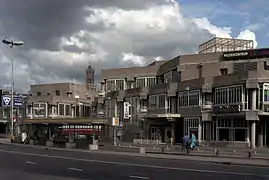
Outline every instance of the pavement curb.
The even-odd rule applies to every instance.
[[[225,157],[219,156],[220,157],[213,156],[193,155],[188,155],[180,154],[176,155],[156,153],[148,153],[142,154],[131,152],[126,152],[108,151],[104,151],[100,150],[96,151],[85,150],[77,149],[71,149],[59,148],[42,146],[25,144],[18,144],[12,143],[6,142],[8,143],[0,143],[1,144],[16,146],[27,147],[32,147],[37,149],[52,150],[64,151],[73,152],[79,152],[90,153],[94,154],[95,153],[104,154],[117,155],[122,156],[143,157],[158,159],[179,160],[197,161],[207,163],[219,164],[224,165],[230,165],[247,166],[268,167],[269,167],[269,160],[263,159],[252,158],[252,159],[241,158],[241,160],[247,161],[245,162],[233,162],[229,160],[228,161],[229,157]],[[246,162],[249,161],[262,161],[267,163],[268,164],[263,164],[255,162]],[[212,160],[212,157],[216,158],[216,160]],[[197,158],[198,157],[201,159],[194,159],[192,158]],[[231,160],[231,158],[235,158],[236,157],[230,157]]]

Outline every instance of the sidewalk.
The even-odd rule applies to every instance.
[[[220,151],[219,152],[219,156],[223,157],[244,158],[248,158],[249,154],[252,150],[248,148],[216,148],[210,147],[198,146],[195,150],[191,151],[191,155],[214,157],[216,156],[216,150]],[[143,147],[145,147],[147,153],[156,154],[163,154],[180,155],[185,154],[187,153],[181,151],[181,146],[177,145],[171,146],[164,145],[160,145],[154,148],[150,145],[143,145]],[[139,145],[135,145],[130,143],[121,144],[120,146],[115,146],[109,143],[100,143],[103,145],[99,147],[100,150],[113,151],[118,151],[123,152],[121,151],[132,152],[137,151],[140,147]],[[252,158],[261,159],[269,159],[269,150],[266,148],[259,148],[254,151],[254,154],[252,154]]]
[[[267,167],[269,168],[269,160],[267,159],[256,158],[254,157],[250,159],[239,157],[226,156],[212,157],[214,156],[197,155],[192,153],[189,155],[185,153],[186,154],[181,154],[157,153],[159,154],[153,153],[145,153],[145,154],[137,152],[125,152],[109,151],[103,150],[93,151],[77,149],[70,149],[60,148],[48,147],[32,145],[14,144],[8,142],[6,143],[1,143],[3,144],[7,144],[17,146],[29,147],[41,149],[47,149],[65,151],[74,152],[93,153],[99,153],[115,155],[139,157],[155,158],[168,159],[181,160],[196,161],[214,163],[228,165],[258,166]]]

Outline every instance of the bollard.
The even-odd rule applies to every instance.
[[[252,152],[250,150],[248,153],[248,157],[250,160],[252,156]]]
[[[164,152],[164,148],[162,146],[161,151]]]
[[[215,155],[218,156],[219,156],[219,150],[217,149],[215,149]]]

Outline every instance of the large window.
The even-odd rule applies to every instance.
[[[64,113],[64,104],[59,104],[58,107],[59,111],[59,115],[62,116],[66,115]]]
[[[200,91],[196,90],[194,91],[190,91],[180,92],[178,95],[178,105],[179,107],[190,106],[199,106],[200,104]]]
[[[33,116],[36,117],[46,117],[47,107],[47,103],[34,103],[33,106]]]
[[[216,88],[215,91],[214,95],[215,97],[215,101],[214,103],[218,105],[225,104],[230,104],[241,103],[243,99],[243,86],[239,85],[238,86],[234,86],[224,87]]]
[[[137,88],[141,87],[145,87],[146,83],[145,82],[146,78],[137,78],[135,82],[135,87]]]
[[[163,95],[158,95],[158,108],[165,108],[165,103],[166,105],[165,100],[166,102],[166,97],[164,93]]]
[[[71,105],[70,104],[66,104],[65,107],[65,115],[67,116],[71,116],[72,114],[71,109]]]
[[[109,91],[114,91],[115,89],[115,80],[107,80],[106,83],[106,90]]]
[[[124,80],[122,79],[118,80],[116,80],[116,90],[124,90]]]
[[[263,88],[264,90],[264,102],[269,102],[269,85],[268,84],[264,84]]]
[[[155,85],[156,85],[156,78],[154,77],[149,77],[151,78],[147,78],[147,87],[151,87]]]
[[[149,96],[149,108],[152,109],[156,109],[157,107],[157,96],[156,95],[153,95]]]

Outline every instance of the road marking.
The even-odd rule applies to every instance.
[[[27,161],[24,163],[29,164],[37,164],[35,162]]]
[[[149,178],[148,177],[134,176],[128,176],[131,178],[138,179],[142,179],[149,180]]]
[[[67,168],[70,170],[76,171],[80,171],[80,172],[84,170],[77,168]]]
[[[203,173],[222,174],[230,175],[247,176],[252,176],[256,177],[269,178],[269,174],[259,174],[238,172],[218,171],[211,170],[199,169],[184,168],[176,167],[169,167],[153,165],[149,165],[137,164],[120,162],[108,161],[97,160],[85,159],[75,158],[59,156],[54,156],[43,154],[30,153],[15,151],[9,151],[0,149],[0,152],[3,152],[11,154],[16,154],[25,155],[42,157],[60,159],[78,161],[89,162],[106,164],[121,165],[126,166],[130,166],[148,168],[158,169],[175,170],[179,171],[198,172]]]

